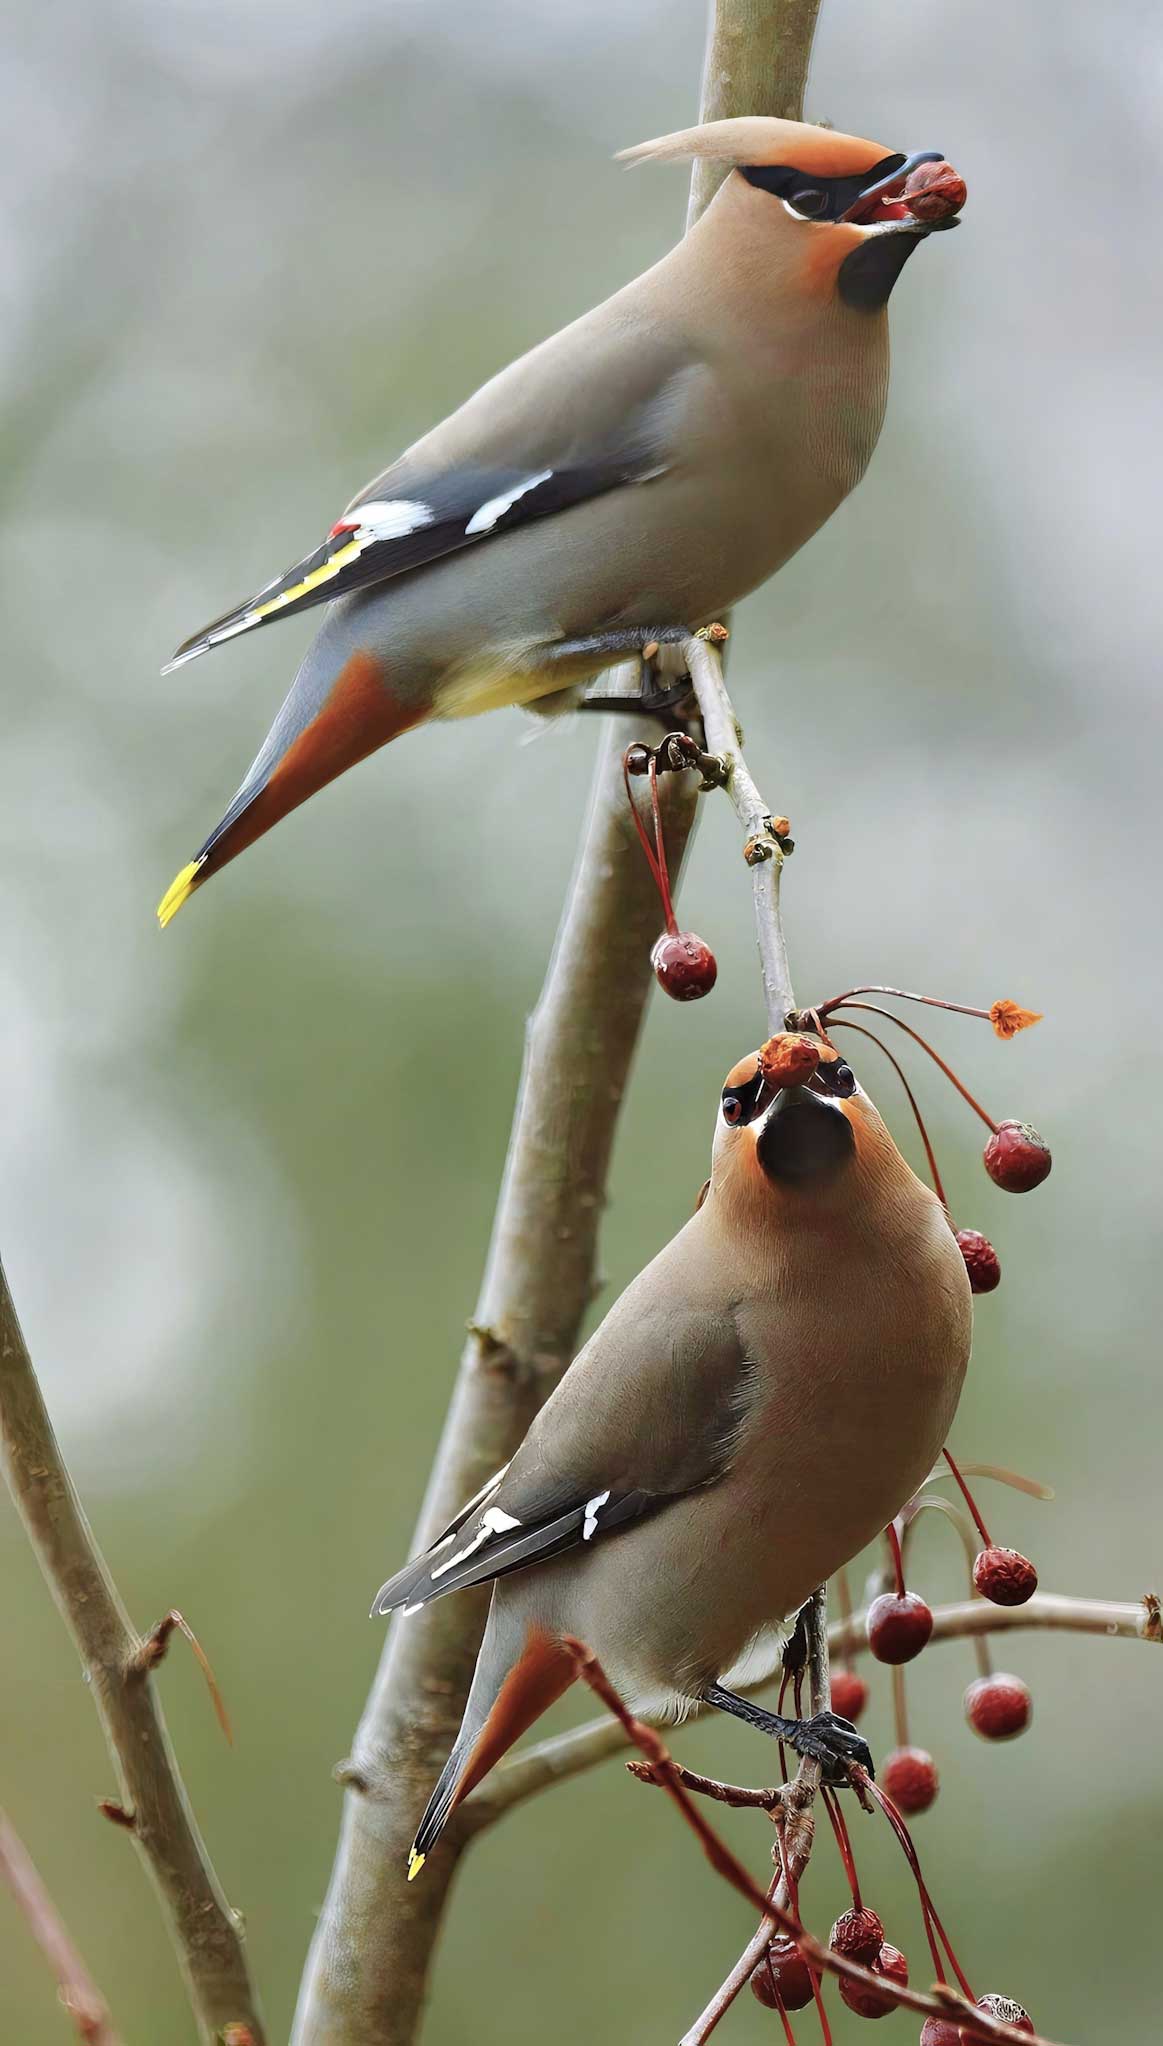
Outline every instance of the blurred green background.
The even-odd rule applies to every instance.
[[[364,478],[504,361],[648,264],[682,222],[682,171],[620,172],[611,151],[694,117],[704,27],[700,0],[543,6],[532,0],[229,0],[48,0],[9,22],[3,90],[3,536],[6,726],[0,766],[1,1247],[51,1408],[103,1545],[139,1624],[180,1604],[211,1654],[238,1732],[226,1751],[191,1659],[175,1651],[160,1684],[193,1799],[230,1898],[244,1910],[275,2039],[285,2035],[340,1816],[330,1766],[344,1753],[381,1641],[367,1598],[404,1554],[485,1248],[522,1047],[571,861],[597,734],[573,719],[541,735],[519,712],[413,736],[331,788],[250,852],[159,937],[152,906],[225,806],[313,629],[294,621],[162,683],[156,671],[181,637],[308,547]],[[1157,429],[1157,12],[1151,5],[825,0],[808,112],[903,147],[944,147],[970,184],[963,227],[926,247],[896,292],[890,417],[868,481],[826,530],[737,620],[732,676],[761,786],[796,825],[785,899],[800,997],[884,977],[974,1000],[1013,994],[1048,1017],[1011,1047],[952,1017],[934,1033],[997,1113],[1031,1116],[1054,1145],[1054,1178],[1028,1203],[992,1189],[979,1167],[980,1129],[930,1071],[918,1071],[958,1218],[996,1240],[1006,1279],[985,1302],[955,1444],[1054,1481],[1056,1505],[990,1495],[997,1534],[1034,1553],[1049,1588],[1133,1598],[1158,1578],[1159,1111],[1147,1031],[1159,990]],[[1052,2037],[1157,2038],[1158,1663],[1138,1645],[1019,1635],[1001,1658],[1033,1684],[1037,1722],[1022,1742],[989,1750],[960,1719],[969,1647],[938,1648],[909,1679],[915,1736],[938,1755],[944,1790],[917,1830],[930,1879],[976,1984],[1018,1994]],[[610,1767],[517,1814],[472,1854],[443,1941],[426,2042],[673,2041],[752,1929],[665,1808]],[[5,1501],[0,1790],[133,2043],[194,2037],[154,1900],[129,1844],[93,1812],[114,1781],[69,1643]],[[720,1076],[763,1028],[733,819],[710,803],[684,886],[685,913],[720,956],[716,995],[693,1010],[654,1002],[616,1155],[600,1307],[676,1227],[704,1174]],[[53,2043],[70,2031],[22,1925],[0,1900],[5,2038]],[[915,1903],[878,1825],[856,1832],[868,1891],[927,1980]],[[763,1781],[769,1757],[745,1731],[716,1724],[677,1737],[691,1763]],[[953,1539],[937,1521],[919,1539],[919,1580],[934,1597],[960,1591]],[[436,833],[423,792],[427,767],[457,787],[464,834]],[[842,1899],[834,1855],[821,1846],[806,1903],[824,1927]],[[744,1998],[721,2036],[770,2040],[778,2021]],[[906,1120],[871,1052],[860,1065],[914,1156]],[[730,1830],[762,1872],[765,1827],[745,1816]],[[890,1744],[884,1673],[870,1714],[876,1751]],[[916,2038],[904,2013],[881,2036]]]

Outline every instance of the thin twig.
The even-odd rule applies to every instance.
[[[980,1599],[935,1607],[932,1642],[1027,1629],[1072,1632],[1160,1643],[1163,1639],[1157,1600],[1151,1595],[1136,1603],[1082,1599],[1039,1592],[1024,1607],[1002,1608]],[[592,1720],[563,1734],[530,1746],[502,1767],[471,1795],[464,1809],[475,1830],[485,1827],[517,1803],[618,1753],[626,1745],[617,1727],[608,1717]],[[833,1622],[827,1631],[831,1654],[851,1657],[868,1649],[866,1612],[862,1608],[849,1619]],[[752,1696],[766,1687],[758,1684],[745,1693]]]
[[[596,1235],[612,1138],[649,986],[648,954],[658,926],[653,882],[634,841],[620,776],[621,755],[630,742],[657,740],[657,729],[642,720],[612,720],[599,753],[590,815],[541,1001],[534,1017],[480,1305],[459,1373],[415,1540],[421,1547],[511,1454],[572,1356],[582,1315],[592,1298]],[[405,1886],[407,1851],[423,1802],[455,1738],[483,1630],[487,1591],[437,1603],[391,1630],[343,1778],[348,1790],[332,1879],[306,1964],[293,2031],[293,2046],[406,2046],[413,2040],[455,1861],[474,1827],[466,1810],[457,1815],[417,1885]],[[818,0],[715,0],[700,118],[750,113],[799,114]],[[667,842],[677,859],[694,816],[694,776],[667,775]],[[688,221],[695,220],[711,196],[722,169],[699,163],[693,174]]]
[[[7,1481],[56,1602],[72,1634],[118,1773],[122,1819],[142,1854],[161,1899],[203,2038],[221,2038],[233,2023],[258,2046],[265,2038],[257,1998],[250,1980],[239,1922],[226,1902],[194,1820],[143,1654],[147,1647],[128,1618],[88,1524],[57,1443],[3,1272],[0,1266],[0,1433]]]
[[[107,2006],[24,1845],[8,1818],[0,1811],[0,1871],[56,1979],[60,2000],[76,2027],[79,2036],[91,2046],[120,2046]]]

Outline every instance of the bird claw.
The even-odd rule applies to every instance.
[[[851,1721],[829,1711],[797,1723],[796,1729],[789,1737],[789,1743],[798,1754],[821,1764],[824,1780],[831,1784],[846,1784],[850,1765],[859,1764],[872,1778],[875,1774],[870,1749]]]

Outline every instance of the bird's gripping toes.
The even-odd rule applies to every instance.
[[[718,1102],[709,1189],[694,1215],[616,1302],[541,1411],[509,1466],[493,1475],[435,1542],[380,1588],[372,1611],[407,1616],[439,1596],[488,1581],[494,1585],[490,1614],[460,1732],[416,1831],[409,1874],[418,1873],[459,1804],[571,1683],[578,1668],[569,1643],[585,1642],[633,1712],[678,1717],[699,1704],[724,1710],[816,1759],[840,1782],[853,1761],[872,1769],[862,1736],[835,1714],[789,1721],[733,1689],[773,1673],[792,1622],[810,1593],[888,1523],[931,1468],[956,1406],[969,1349],[970,1299],[965,1267],[941,1205],[911,1172],[849,1067],[823,1042],[815,1071],[804,1085],[770,1077],[793,1070],[764,1047],[731,1069]]]
[[[367,486],[307,557],[182,644],[168,668],[183,669],[210,649],[323,603],[331,607],[272,728],[226,813],[163,897],[158,916],[166,924],[193,890],[312,794],[390,740],[424,721],[554,698],[567,705],[621,651],[633,652],[649,638],[704,626],[778,569],[823,523],[863,473],[881,428],[888,372],[885,304],[907,257],[942,221],[913,217],[905,187],[939,152],[900,153],[848,134],[758,117],[710,123],[625,152],[634,161],[716,157],[732,169],[701,221],[662,262],[502,372]]]

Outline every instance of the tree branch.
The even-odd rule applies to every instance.
[[[107,2005],[67,1930],[25,1846],[5,1815],[0,1811],[0,1871],[56,1979],[60,2001],[74,2023],[80,2037],[92,2046],[120,2046]]]
[[[1024,1607],[1002,1608],[980,1599],[935,1607],[932,1642],[1028,1629],[1075,1632],[1163,1643],[1158,1599],[1152,1594],[1137,1603],[1082,1599],[1038,1592]],[[625,1746],[624,1734],[614,1721],[605,1716],[526,1748],[473,1792],[464,1809],[475,1830],[481,1830],[514,1805],[620,1752]],[[830,1652],[845,1655],[862,1653],[868,1649],[866,1613],[860,1610],[849,1622],[837,1621],[827,1629]],[[744,1695],[757,1695],[766,1685],[751,1686]]]
[[[0,1443],[8,1485],[58,1606],[73,1636],[117,1771],[123,1806],[113,1808],[132,1832],[161,1899],[203,2038],[222,2041],[234,2025],[234,2046],[261,2046],[264,2036],[258,2002],[249,1977],[240,1927],[220,1888],[192,1814],[149,1673],[147,1647],[130,1622],[88,1524],[57,1443],[3,1272],[0,1266]]]

